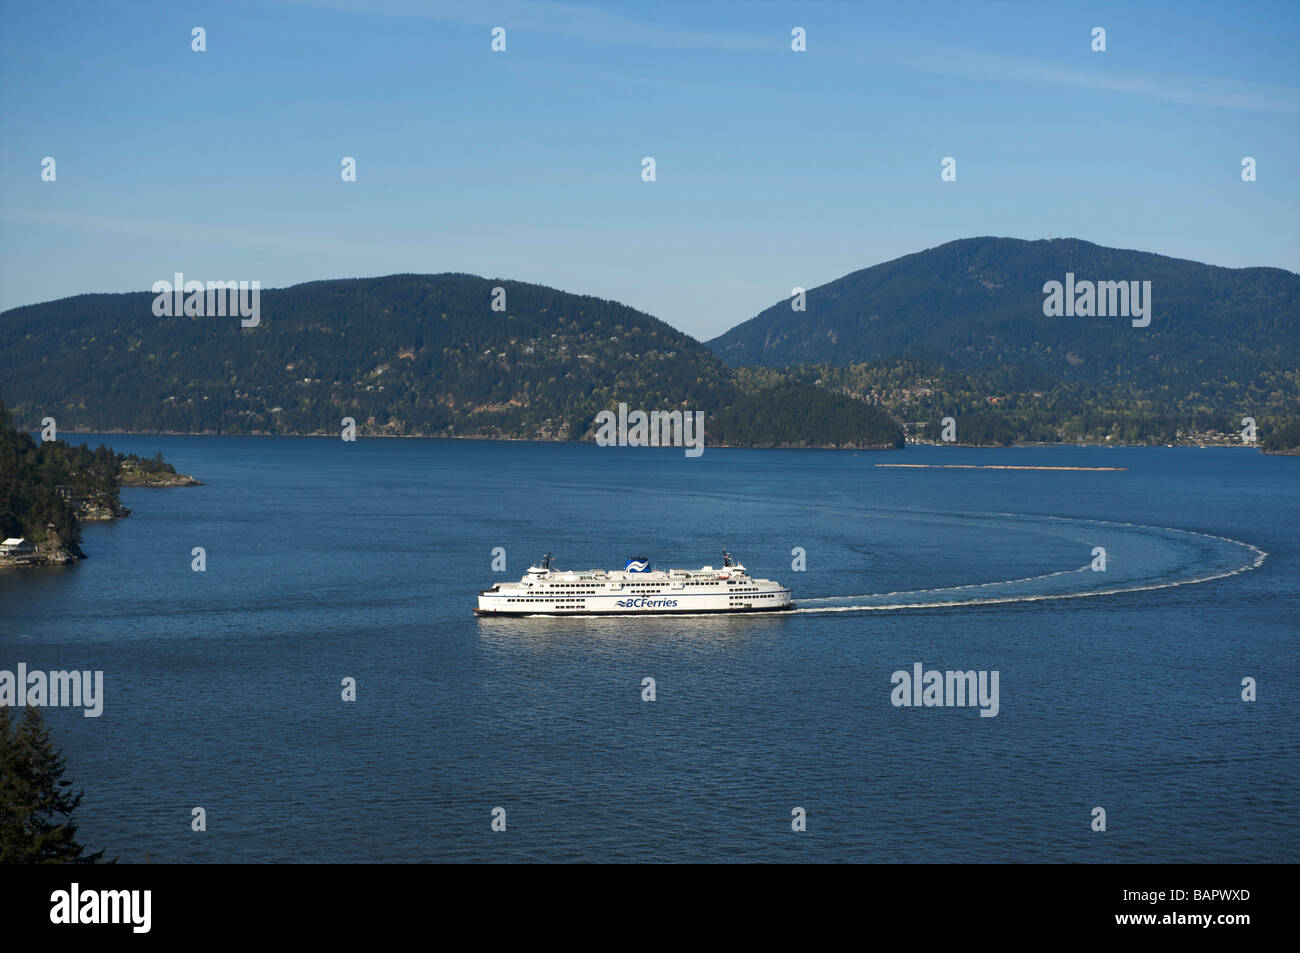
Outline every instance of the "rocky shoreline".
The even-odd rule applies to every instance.
[[[65,542],[56,536],[36,546],[30,551],[17,556],[0,552],[0,570],[72,564],[87,557],[75,542]],[[68,499],[78,523],[103,522],[125,518],[131,515],[131,510],[115,499],[95,497],[73,497]],[[147,472],[124,468],[119,476],[121,486],[159,488],[170,487],[203,486],[201,482],[189,475],[163,472]]]
[[[124,467],[119,476],[121,486],[158,488],[163,487],[176,487],[203,486],[201,482],[189,475],[163,472],[150,472],[132,469]]]
[[[43,566],[66,565],[85,557],[84,554],[74,554],[68,548],[61,546],[54,549],[38,548],[29,555],[23,556],[11,556],[0,553],[0,570]]]

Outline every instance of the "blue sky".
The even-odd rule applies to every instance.
[[[324,278],[453,271],[525,280],[623,301],[702,339],[715,336],[790,293],[961,236],[1067,236],[1230,266],[1270,265],[1300,271],[1300,3],[1231,3],[432,3],[398,0],[42,4],[4,0],[0,5],[0,309],[90,291],[142,290],[180,270],[197,280],[259,280],[265,288]],[[940,182],[941,157],[957,158],[957,182]],[[341,157],[357,158],[357,182],[340,181]],[[1258,181],[1241,182],[1241,157],[1257,158]],[[492,27],[506,27],[506,53],[490,51]],[[790,50],[792,27],[806,28],[808,52]],[[57,159],[57,182],[41,182],[42,157]],[[1092,27],[1107,29],[1107,52],[1090,50]],[[642,156],[656,158],[657,182],[641,181]],[[207,52],[190,50],[192,27],[206,28]]]

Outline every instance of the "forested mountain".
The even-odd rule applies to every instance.
[[[714,430],[722,436],[723,442],[737,446],[903,448],[904,440],[901,430],[890,416],[873,406],[827,389],[796,381],[784,381],[775,386],[752,390],[722,413],[713,423]]]
[[[1295,398],[1295,371],[1277,378],[1282,384],[1270,390],[1262,385],[1239,389],[1240,403],[1225,399],[1223,389],[1199,388],[1179,392],[1167,386],[1132,383],[1125,387],[1104,387],[1086,382],[1058,380],[1039,366],[1019,365],[955,368],[915,361],[900,360],[842,366],[831,364],[737,368],[737,381],[746,389],[772,388],[788,383],[807,383],[882,409],[901,422],[910,440],[937,441],[945,416],[956,420],[955,443],[967,445],[1004,445],[1020,442],[1042,443],[1244,445],[1246,417],[1256,421],[1258,444],[1262,449],[1282,451],[1300,445],[1295,438]]]
[[[957,241],[854,273],[807,292],[804,312],[784,300],[708,343],[738,371],[738,382],[747,389],[806,382],[884,409],[902,423],[910,439],[934,440],[945,415],[958,419],[957,443],[1004,444],[1017,441],[1115,443],[1238,443],[1245,418],[1257,419],[1267,449],[1288,438],[1275,432],[1300,406],[1300,275],[1275,268],[1226,269],[1146,253],[1111,249],[1072,239],[1042,241],[982,238]],[[1150,281],[1150,325],[1135,328],[1131,317],[1046,316],[1044,284],[1067,281],[1067,272],[1078,282]]]
[[[881,411],[806,384],[800,409],[818,408],[801,430],[793,409],[759,401],[736,386],[734,373],[705,346],[649,315],[617,303],[528,284],[456,274],[322,281],[260,292],[260,324],[245,328],[238,317],[155,316],[152,293],[80,296],[0,313],[0,391],[20,425],[31,428],[50,415],[64,432],[106,430],[241,433],[340,433],[342,417],[354,418],[359,434],[405,434],[580,439],[590,436],[596,413],[624,402],[637,409],[686,409],[706,412],[706,444],[898,446],[900,429]],[[504,311],[493,310],[494,288],[504,289]]]
[[[0,313],[0,390],[20,426],[31,430],[50,415],[64,432],[104,430],[233,433],[340,433],[343,418],[355,419],[358,434],[592,439],[596,414],[624,402],[636,410],[704,410],[707,445],[890,447],[910,438],[933,440],[943,416],[960,418],[957,442],[986,444],[1019,441],[1134,443],[1235,442],[1245,417],[1259,420],[1261,441],[1300,407],[1300,276],[1276,269],[1227,269],[1066,239],[1040,242],[988,238],[963,240],[852,274],[807,293],[807,311],[793,311],[786,300],[711,342],[717,353],[658,319],[614,302],[527,284],[455,274],[321,281],[261,293],[259,325],[243,328],[238,317],[155,317],[153,294],[86,295]],[[1043,284],[1064,279],[1068,271],[1080,281],[1151,281],[1151,323],[1137,328],[1128,317],[1045,317]],[[492,308],[496,288],[504,292],[504,311]]]
[[[975,238],[956,241],[846,275],[806,293],[806,311],[795,311],[785,299],[708,343],[730,365],[848,364],[908,359],[964,369],[1020,363],[1040,367],[1057,379],[1108,385],[1135,383],[1145,389],[1231,386],[1263,375],[1272,378],[1291,372],[1287,385],[1293,388],[1300,363],[1300,275],[1274,268],[1227,269],[1148,253],[1107,248],[1076,239],[1028,241],[1006,238]],[[1151,281],[1151,325],[1137,328],[1125,317],[1045,316],[1045,282],[1065,282],[1067,271],[1079,281]]]

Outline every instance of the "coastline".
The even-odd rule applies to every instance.
[[[119,478],[120,485],[132,487],[162,488],[200,486],[204,484],[188,474],[164,473],[149,473],[141,471],[124,471]]]
[[[51,566],[70,565],[89,557],[76,542],[58,540],[55,546],[39,545],[29,553],[19,556],[0,553],[0,571]],[[78,524],[109,522],[129,517],[132,511],[115,498],[110,500],[83,497],[70,500]],[[119,474],[119,486],[138,488],[161,488],[199,486],[205,485],[188,474],[164,473],[148,473],[131,470]]]
[[[925,440],[907,440],[902,448],[891,445],[777,444],[760,445],[749,444],[706,443],[706,447],[733,449],[800,449],[861,451],[866,450],[901,450],[914,446],[947,446],[977,449],[1056,448],[1072,447],[1096,449],[1145,448],[1233,448],[1258,451],[1269,455],[1300,455],[1300,448],[1270,451],[1257,444],[1243,444],[1238,441],[1226,440],[1222,442],[1182,441],[1175,443],[1107,443],[1016,441],[1009,444],[984,444],[956,441],[949,443]],[[338,431],[295,432],[287,433],[256,431],[237,433],[217,431],[105,430],[64,430],[67,435],[230,437],[321,438],[339,438]],[[538,437],[520,437],[485,434],[366,433],[358,435],[358,439],[407,439],[489,441],[516,443],[592,443],[592,441]],[[193,483],[126,483],[122,485],[190,486],[203,484],[195,479]]]

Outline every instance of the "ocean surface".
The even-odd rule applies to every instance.
[[[66,567],[0,574],[0,668],[103,670],[103,715],[62,708],[45,712],[83,800],[79,840],[125,862],[448,861],[1258,862],[1300,860],[1300,460],[1229,448],[910,448],[900,453],[708,449],[696,460],[675,449],[441,440],[116,436],[71,438],[166,458],[205,487],[123,490],[130,518],[84,528],[85,561]],[[478,619],[471,614],[479,588],[521,575],[546,550],[562,568],[621,568],[628,556],[646,556],[658,567],[719,566],[726,547],[757,575],[792,586],[799,611],[755,616]],[[998,714],[981,718],[979,707],[895,707],[893,672],[924,669],[998,672]],[[1107,471],[883,467],[895,464],[1125,468]],[[207,831],[191,830],[192,808],[205,809]],[[206,572],[191,571],[193,547],[205,549]],[[356,679],[356,702],[342,701],[342,679]],[[1257,680],[1257,701],[1241,700],[1245,677]],[[507,573],[492,571],[494,548],[504,548]],[[806,831],[792,831],[793,809],[806,811]],[[491,830],[496,807],[505,808],[506,830]],[[1106,831],[1093,831],[1095,807],[1105,809]],[[643,679],[654,678],[655,701],[643,701]]]

